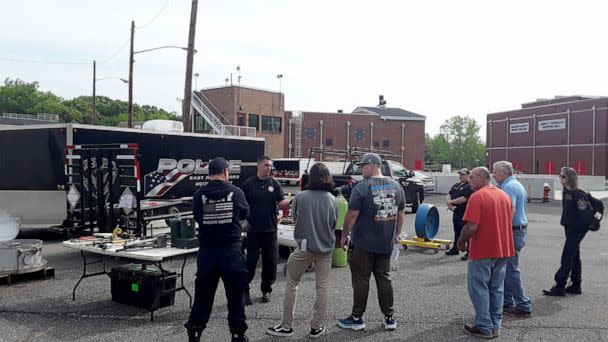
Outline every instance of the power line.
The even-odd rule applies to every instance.
[[[117,56],[120,51],[130,42],[130,39],[127,39],[125,42],[115,53],[105,60],[99,63],[101,65],[102,65],[108,62],[116,56]]]
[[[88,62],[77,62],[57,61],[39,60],[14,58],[0,57],[0,61],[1,60],[12,62],[27,63],[41,64],[60,65],[89,65],[92,63]]]
[[[157,13],[152,19],[142,26],[141,27],[137,27],[137,29],[142,29],[146,27],[156,20],[158,17],[163,11],[167,5],[169,1],[170,0],[167,0],[165,3]]]

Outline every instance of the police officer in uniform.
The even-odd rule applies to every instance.
[[[459,182],[453,185],[446,198],[448,209],[453,211],[453,223],[455,235],[454,243],[451,249],[445,252],[448,255],[458,255],[459,253],[456,244],[461,234],[463,226],[463,218],[469,198],[473,192],[473,190],[469,184],[469,171],[467,168],[463,168],[458,171],[459,178]],[[468,258],[467,254],[461,258],[466,261]]]
[[[260,253],[262,257],[261,287],[263,303],[270,301],[272,289],[272,285],[276,280],[278,252],[277,221],[277,204],[283,209],[288,208],[289,200],[284,198],[283,190],[278,181],[271,177],[271,173],[273,162],[269,156],[260,156],[257,162],[257,173],[243,183],[242,188],[251,209],[251,213],[248,221],[250,225],[250,231],[248,232],[246,250],[247,250],[246,263],[249,283],[253,280]],[[248,289],[245,294],[245,302],[248,305],[252,303]]]
[[[241,247],[242,242],[240,221],[246,218],[249,214],[249,208],[242,190],[229,183],[229,163],[223,158],[217,157],[209,162],[209,183],[196,191],[193,197],[193,214],[199,228],[199,237],[200,247],[198,257],[198,267],[195,282],[195,299],[189,319],[185,325],[187,329],[190,342],[198,342],[209,320],[219,279],[221,278],[225,289],[228,305],[228,320],[233,342],[243,342],[249,340],[245,334],[247,327],[244,309],[244,292],[247,287],[247,271],[245,265],[245,259]]]

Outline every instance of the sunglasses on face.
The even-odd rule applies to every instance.
[[[564,175],[560,175],[558,176],[562,179],[565,179],[567,177]]]

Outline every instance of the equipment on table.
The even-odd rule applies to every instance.
[[[416,214],[415,225],[416,236],[411,239],[412,240],[406,239],[401,240],[404,249],[408,249],[408,246],[412,246],[429,249],[433,249],[435,254],[438,252],[442,245],[444,245],[446,250],[450,249],[451,240],[441,239],[434,239],[439,229],[439,213],[436,207],[427,203],[425,203],[420,205]]]
[[[186,249],[195,248],[199,248],[199,241],[196,235],[196,231],[195,222],[193,218],[175,218],[170,220],[171,234],[171,243],[172,247]]]

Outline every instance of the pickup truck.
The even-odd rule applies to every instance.
[[[406,198],[406,206],[410,207],[413,213],[417,212],[419,205],[423,202],[425,193],[423,181],[417,177],[413,171],[408,170],[401,164],[395,161],[389,160],[383,160],[381,168],[381,172],[385,176],[393,179],[403,186]],[[355,184],[363,179],[361,167],[356,164],[356,161],[351,161],[343,174],[331,174],[335,183],[335,187],[339,187],[344,197],[348,199],[351,191]],[[301,188],[304,189],[308,179],[308,174],[304,174],[301,181]]]

